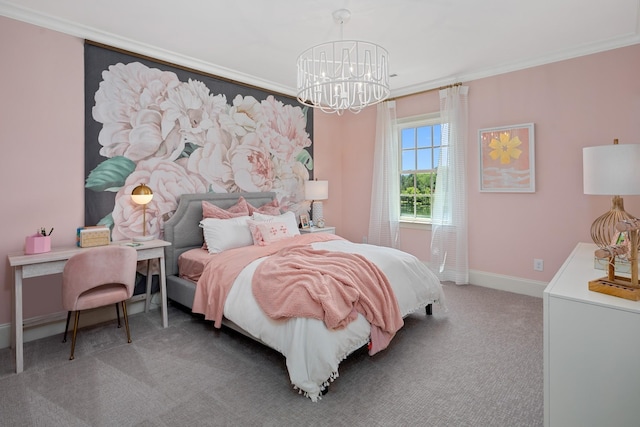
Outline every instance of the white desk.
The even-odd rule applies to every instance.
[[[8,255],[10,266],[14,268],[14,298],[13,309],[14,315],[12,340],[15,347],[16,373],[22,372],[24,368],[23,353],[23,302],[22,295],[23,279],[61,273],[68,259],[77,253],[92,249],[73,246],[53,248],[50,252],[38,254],[26,255],[22,252]],[[134,247],[137,251],[138,261],[145,260],[158,259],[160,266],[160,289],[162,304],[162,317],[163,327],[168,327],[165,265],[164,248],[172,243],[161,240],[151,240]],[[151,262],[147,274],[145,311],[148,311],[151,294],[152,275],[150,269]],[[125,244],[129,242],[114,242],[111,244]]]
[[[544,425],[549,427],[560,426],[578,426],[583,427],[598,426],[638,426],[640,418],[640,372],[637,368],[640,352],[640,302],[633,301],[588,290],[588,281],[606,276],[606,272],[594,268],[594,253],[597,248],[595,244],[579,243],[546,288],[543,295],[544,318]]]

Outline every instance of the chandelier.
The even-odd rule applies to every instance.
[[[357,113],[366,107],[384,101],[389,95],[388,51],[380,46],[369,42],[353,40],[342,40],[343,24],[349,20],[351,13],[344,8],[333,12],[334,21],[341,25],[341,40],[317,45],[306,50],[297,59],[297,98],[300,103],[322,110],[327,113],[336,113],[340,115],[346,110]]]

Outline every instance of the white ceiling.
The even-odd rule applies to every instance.
[[[343,7],[353,14],[343,30],[343,39],[358,39],[378,43],[389,51],[390,73],[398,75],[391,79],[392,96],[400,96],[460,81],[466,81],[619,47],[640,43],[639,24],[639,0],[265,0],[109,0],[97,1],[75,0],[0,0],[0,14],[72,35],[117,47],[286,94],[295,95],[297,55],[312,45],[340,39],[340,26],[333,21],[332,12]]]

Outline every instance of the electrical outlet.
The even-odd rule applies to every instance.
[[[533,269],[536,271],[543,271],[544,267],[544,261],[541,259],[534,259],[533,264]]]

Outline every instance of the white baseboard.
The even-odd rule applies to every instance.
[[[59,334],[64,334],[67,312],[60,312],[27,319],[24,320],[24,330],[23,334],[24,342],[27,342]],[[109,306],[95,309],[84,312],[80,317],[80,327],[92,325],[117,319],[114,305]],[[127,302],[127,311],[130,316],[144,311],[145,303],[144,294],[135,296]],[[11,341],[11,324],[7,323],[0,325],[0,348],[9,348]],[[151,298],[150,310],[159,306],[154,302],[154,298]],[[72,330],[72,321],[70,327]]]
[[[470,270],[469,275],[469,280],[471,284],[520,294],[542,298],[544,289],[545,289],[548,283],[544,282],[531,280],[485,272],[480,271]]]

